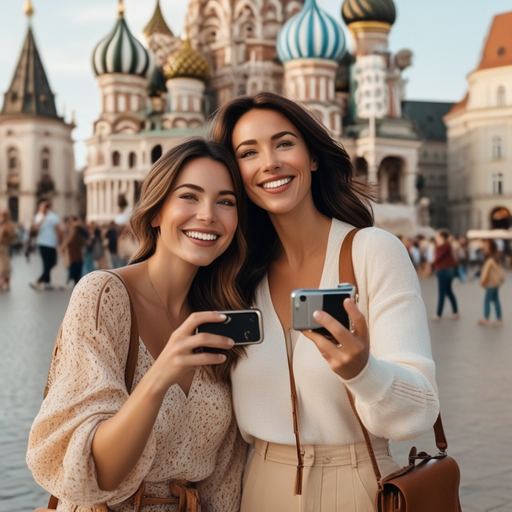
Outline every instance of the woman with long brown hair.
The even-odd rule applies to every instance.
[[[103,504],[101,510],[132,511],[138,499],[143,499],[144,511],[194,510],[190,500],[200,499],[204,511],[236,512],[239,506],[241,474],[246,452],[232,413],[229,373],[242,354],[229,338],[194,332],[203,323],[225,321],[225,316],[214,311],[240,309],[245,305],[234,283],[247,251],[243,234],[246,215],[242,185],[236,164],[230,153],[217,144],[194,138],[172,149],[158,160],[145,180],[130,225],[141,243],[131,265],[115,270],[122,280],[107,272],[93,272],[82,279],[75,288],[59,335],[57,355],[50,371],[51,386],[31,430],[27,459],[36,481],[60,500],[58,510],[90,511],[94,505]],[[133,303],[140,339],[132,390],[125,389],[125,369],[130,343],[130,297]],[[202,346],[227,351],[227,355],[197,351]]]
[[[261,309],[265,320],[265,342],[249,348],[246,356],[232,372],[234,408],[243,437],[255,447],[244,477],[242,512],[373,511],[377,486],[361,430],[352,411],[345,387],[350,391],[361,420],[369,431],[382,475],[398,468],[390,455],[388,439],[406,440],[430,430],[439,412],[427,321],[417,277],[404,245],[390,233],[374,228],[369,188],[354,180],[353,168],[345,150],[308,111],[290,99],[271,93],[263,93],[234,99],[218,111],[212,123],[212,138],[231,151],[237,160],[249,203],[248,228],[249,257],[241,272],[240,283],[246,300]],[[355,228],[360,228],[353,241],[353,262],[359,297],[357,304],[347,299],[343,304],[354,325],[352,333],[324,311],[315,312],[315,320],[332,334],[335,342],[313,331],[292,331],[290,293],[297,288],[335,288],[339,282],[340,258],[340,250],[345,237]],[[295,439],[288,363],[294,376],[297,397],[299,442]],[[302,495],[294,483],[303,466]]]

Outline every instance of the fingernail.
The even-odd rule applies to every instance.
[[[228,343],[230,346],[234,346],[235,345],[235,341],[231,339],[228,339]]]
[[[317,311],[314,311],[313,316],[315,319],[319,317],[321,313],[319,310],[315,310]]]
[[[228,317],[224,314],[219,314],[219,318],[223,319],[221,320],[226,320],[227,318]]]

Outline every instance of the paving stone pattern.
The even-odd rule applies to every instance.
[[[464,512],[512,512],[512,336],[510,328],[512,324],[512,273],[508,273],[506,284],[500,290],[505,323],[502,328],[477,326],[476,321],[481,316],[483,292],[476,280],[462,284],[456,280],[454,288],[460,304],[461,318],[457,320],[450,319],[449,304],[445,305],[445,319],[438,323],[430,322],[433,351],[437,366],[437,379],[440,391],[443,418],[451,456],[455,457],[461,468],[461,499]],[[70,289],[36,292],[27,285],[40,274],[40,261],[36,254],[28,264],[22,256],[14,257],[12,292],[0,296],[0,512],[30,512],[46,503],[47,493],[34,482],[25,462],[25,453],[30,425],[39,408],[54,341],[70,295]],[[409,449],[413,444],[424,450],[434,452],[433,433],[416,440],[392,444],[393,453],[400,464],[405,464]],[[434,313],[437,289],[435,278],[420,282],[429,317]],[[66,272],[61,265],[53,271],[53,280],[63,286]]]

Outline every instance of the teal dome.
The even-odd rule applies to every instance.
[[[281,62],[302,58],[316,58],[334,60],[340,60],[345,50],[345,39],[343,30],[337,21],[318,7],[315,0],[306,0],[302,10],[286,22],[279,33],[277,43],[277,52]]]
[[[392,25],[396,19],[396,9],[393,0],[345,0],[342,7],[342,16],[346,24],[348,25],[355,22],[380,22]]]
[[[111,73],[119,73],[135,75],[146,77],[150,66],[150,58],[148,53],[142,45],[131,33],[128,27],[121,10],[117,23],[111,33],[97,45],[93,53],[92,63],[95,74],[99,75]]]

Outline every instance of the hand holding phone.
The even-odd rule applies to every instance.
[[[313,317],[313,313],[318,310],[324,311],[331,315],[345,327],[351,331],[351,324],[350,319],[344,307],[343,303],[346,298],[354,299],[355,295],[355,287],[349,283],[342,283],[337,288],[329,289],[302,289],[294,290],[291,295],[292,309],[292,321],[294,330],[312,330],[325,336],[331,334],[327,330],[318,323]]]
[[[196,333],[206,332],[212,334],[224,336],[230,338],[235,342],[235,346],[241,345],[257,344],[263,342],[263,331],[262,316],[260,310],[256,309],[249,310],[225,311],[218,312],[227,316],[225,322],[203,324],[197,327]],[[209,347],[198,347],[193,351],[197,353],[203,352],[222,353],[226,351]]]

